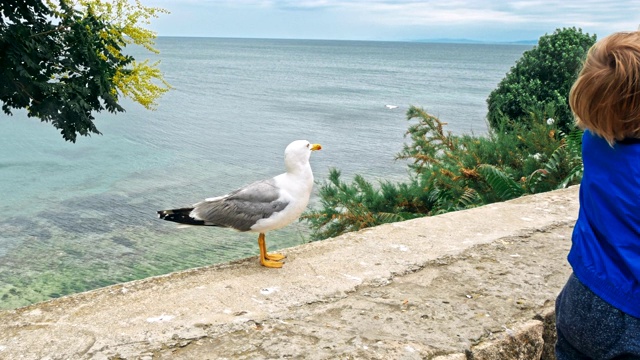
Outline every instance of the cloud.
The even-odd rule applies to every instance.
[[[476,22],[518,24],[535,22],[554,23],[573,23],[595,25],[605,25],[612,22],[625,23],[630,22],[629,14],[640,14],[640,2],[632,1],[604,2],[600,0],[596,1],[546,1],[542,0],[526,1],[477,1],[457,0],[451,1],[429,0],[422,1],[322,1],[328,8],[328,3],[332,3],[332,7],[344,9],[348,11],[358,11],[374,15],[378,21],[412,25],[421,24],[464,23]]]
[[[563,1],[539,0],[452,0],[448,1],[436,0],[207,0],[143,0],[145,5],[165,7],[177,14],[185,14],[183,19],[173,18],[183,23],[182,29],[173,31],[186,31],[191,28],[197,29],[199,34],[210,32],[210,36],[227,36],[232,33],[242,37],[281,37],[340,38],[369,39],[382,37],[386,40],[395,38],[406,39],[412,37],[411,32],[417,35],[437,33],[446,38],[448,33],[471,38],[481,33],[491,37],[535,38],[561,27],[581,27],[585,32],[596,33],[601,37],[615,31],[637,29],[640,18],[628,16],[640,13],[640,1],[630,0],[607,2],[601,0]],[[208,20],[200,20],[206,16]]]
[[[340,4],[334,1],[324,0],[305,0],[301,1],[276,1],[274,5],[277,9],[296,11],[302,10],[305,11],[313,11],[326,9],[333,8],[339,8]]]
[[[371,21],[384,24],[401,26],[404,25],[412,26],[419,25],[437,25],[470,24],[484,22],[492,22],[515,23],[524,21],[520,15],[488,7],[468,6],[462,6],[456,7],[448,6],[444,6],[442,2],[420,2],[422,3],[399,4],[375,4],[359,10],[365,10],[369,12]]]

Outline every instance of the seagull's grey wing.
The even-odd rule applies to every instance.
[[[200,219],[204,220],[206,225],[229,227],[242,231],[248,231],[258,220],[270,217],[275,213],[284,209],[289,202],[279,201],[280,193],[273,179],[253,183],[247,186],[237,190],[224,197],[201,202],[194,206],[193,215]]]

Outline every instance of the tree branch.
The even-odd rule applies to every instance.
[[[31,35],[30,37],[34,37],[38,36],[45,35],[55,32],[57,32],[63,29],[67,29],[66,28],[64,25],[60,25],[55,28],[47,31]]]

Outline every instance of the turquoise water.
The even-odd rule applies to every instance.
[[[273,176],[283,171],[282,152],[291,140],[304,139],[323,144],[323,150],[312,155],[312,166],[318,182],[323,180],[331,167],[340,168],[347,179],[358,173],[369,179],[381,178],[399,180],[406,178],[406,164],[392,160],[402,146],[407,125],[405,113],[410,105],[420,106],[445,121],[453,133],[485,133],[486,97],[529,46],[501,45],[428,44],[420,43],[186,38],[160,38],[156,44],[162,54],[154,56],[132,50],[134,57],[161,59],[161,68],[174,89],[161,98],[156,112],[124,100],[125,114],[97,114],[97,127],[104,135],[80,138],[76,144],[65,143],[52,126],[27,117],[19,111],[13,116],[0,115],[0,143],[4,146],[0,156],[0,257],[0,310],[119,282],[257,255],[256,234],[213,228],[179,229],[156,218],[155,210],[192,204],[203,198],[219,195],[252,181]],[[270,249],[293,246],[309,241],[305,223],[299,223],[266,235]],[[388,110],[386,104],[398,105],[398,109]]]

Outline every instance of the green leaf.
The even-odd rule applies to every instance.
[[[521,185],[512,179],[506,174],[494,166],[485,164],[478,166],[479,171],[492,188],[497,194],[500,199],[504,201],[522,196],[525,192]]]

